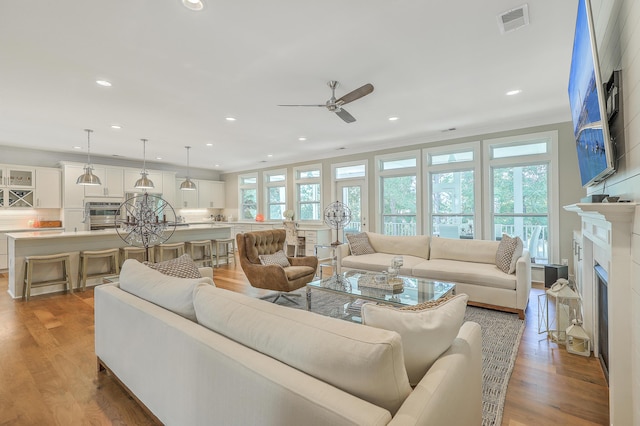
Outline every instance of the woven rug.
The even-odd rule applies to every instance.
[[[478,323],[482,330],[482,353],[483,363],[482,367],[483,383],[483,426],[501,425],[507,386],[513,369],[524,327],[524,321],[519,319],[517,314],[513,314],[468,306],[465,315],[465,321],[472,321]],[[348,320],[349,315],[345,313],[345,305],[349,302],[349,298],[321,291],[312,291],[312,311],[324,315]],[[277,304],[300,309],[306,309],[305,288],[292,293],[301,294],[297,305],[281,298]]]

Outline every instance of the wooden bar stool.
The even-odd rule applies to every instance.
[[[235,262],[235,251],[236,251],[234,238],[223,238],[219,239],[214,239],[213,241],[216,246],[215,260],[216,258],[216,267],[219,267],[219,261],[221,257],[226,258],[227,265],[232,262],[236,263]],[[223,246],[226,248],[226,254],[221,255],[221,250]]]
[[[178,243],[166,243],[160,244],[155,246],[155,259],[159,262],[179,257],[185,253],[185,245],[183,241]]]
[[[194,262],[200,266],[207,266],[207,264],[212,267],[214,266],[213,255],[213,251],[212,244],[211,240],[201,240],[197,241],[191,241],[186,243],[186,249],[188,253],[191,257]]]
[[[86,283],[87,279],[115,275],[119,275],[120,270],[119,255],[119,248],[110,249],[93,251],[80,251],[79,286],[84,291],[86,288]],[[96,260],[108,261],[107,270],[102,270],[98,272],[89,273],[90,262],[95,263]]]
[[[32,288],[64,283],[66,291],[73,292],[73,288],[70,271],[70,263],[71,253],[59,253],[61,254],[25,256],[25,268],[23,290],[23,299],[28,302]],[[51,263],[60,263],[62,270],[62,278],[58,277],[51,279],[45,279],[41,281],[34,281],[34,269],[41,265],[48,265],[47,269],[51,270]]]
[[[120,257],[121,261],[120,264],[124,263],[124,261],[131,258],[140,261],[141,263],[145,261],[146,249],[142,247],[127,246],[120,249]],[[149,257],[148,261],[153,263],[154,259],[154,251],[152,247],[149,251]]]

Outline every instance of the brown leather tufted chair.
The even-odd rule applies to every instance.
[[[284,268],[278,265],[264,265],[260,263],[259,255],[272,254],[280,250],[284,250],[286,239],[286,231],[282,229],[269,230],[243,233],[236,236],[240,264],[248,280],[253,287],[271,290],[277,292],[273,301],[275,302],[281,297],[294,301],[288,297],[287,293],[303,287],[314,278],[318,264],[318,260],[315,256],[299,257],[288,257],[291,266]],[[274,297],[272,294],[264,298]]]

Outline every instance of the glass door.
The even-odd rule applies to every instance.
[[[338,200],[345,204],[351,211],[351,222],[345,226],[343,234],[363,232],[368,230],[367,219],[368,218],[367,209],[368,204],[367,197],[367,191],[364,190],[365,184],[364,180],[349,181],[339,181],[336,186],[337,190]]]

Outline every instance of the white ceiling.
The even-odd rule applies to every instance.
[[[203,12],[189,11],[177,0],[55,0],[0,2],[0,144],[75,153],[86,152],[86,127],[94,130],[91,141],[92,154],[142,159],[142,138],[147,138],[147,158],[185,167],[187,145],[191,145],[190,166],[224,171],[237,171],[390,147],[570,120],[567,87],[577,0],[529,0],[530,25],[501,36],[496,15],[523,4],[522,0],[464,0],[452,1],[382,0],[314,1],[288,0],[256,1],[206,0]],[[373,83],[375,92],[344,107],[358,120],[349,125],[324,108],[284,108],[276,104],[322,104],[331,96],[327,80],[339,80],[336,98],[367,83]],[[95,84],[96,79],[107,79],[114,85],[108,89]],[[522,89],[518,96],[505,96],[507,90]],[[109,128],[114,122],[123,126],[120,131]],[[234,123],[224,120],[228,116],[238,118]]]

